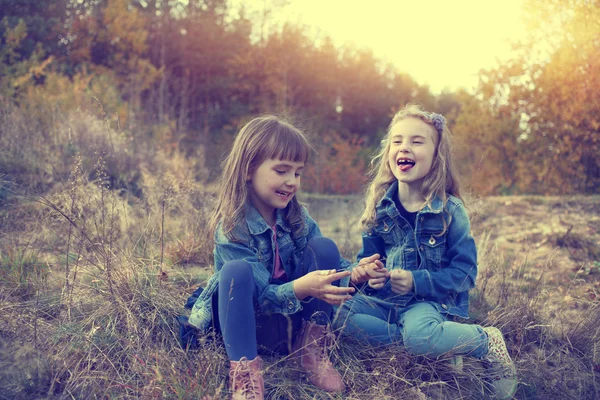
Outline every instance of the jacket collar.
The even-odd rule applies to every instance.
[[[389,187],[384,195],[377,204],[377,208],[384,207],[391,204],[395,206],[394,200],[394,196],[398,191],[398,181],[394,180]],[[431,201],[431,204],[427,204],[419,213],[432,213],[437,214],[442,212],[444,207],[443,201],[437,196]]]
[[[248,227],[248,230],[251,235],[257,235],[263,233],[268,230],[272,229],[267,223],[262,216],[252,204],[248,203],[246,205],[246,219]],[[286,222],[284,218],[284,210],[280,209],[276,209],[276,223],[277,229],[281,229],[288,232],[291,232],[291,230]]]

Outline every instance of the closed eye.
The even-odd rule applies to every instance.
[[[277,174],[282,175],[286,173],[286,171],[280,170],[275,170]]]

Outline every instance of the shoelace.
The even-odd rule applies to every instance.
[[[257,393],[258,387],[257,383],[252,379],[251,369],[248,364],[248,360],[241,360],[238,364],[235,369],[230,372],[232,380],[236,381],[236,377],[239,378],[242,383],[241,391],[245,398],[250,399],[254,399],[258,397]]]
[[[321,363],[325,362],[326,363],[330,363],[331,361],[329,357],[330,349],[334,347],[336,338],[334,333],[328,330],[317,342],[317,346],[321,351],[317,352],[318,361]]]

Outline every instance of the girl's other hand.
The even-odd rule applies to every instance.
[[[381,289],[385,284],[387,280],[387,276],[382,276],[384,277],[373,278],[368,280],[368,286],[374,289]]]
[[[333,305],[339,305],[350,298],[355,289],[351,287],[338,287],[331,284],[334,282],[351,275],[350,271],[344,271],[338,272],[334,269],[332,270],[321,270],[313,271],[295,280],[293,285],[295,293],[298,299],[302,300],[307,297],[311,296],[318,299]]]
[[[374,278],[388,277],[388,273],[383,263],[380,259],[380,255],[376,253],[370,257],[362,258],[357,265],[353,268],[351,278],[351,283],[355,285],[368,281]]]
[[[403,295],[407,294],[412,291],[414,287],[413,276],[411,272],[406,270],[398,269],[394,269],[390,274],[390,279],[392,291],[397,294]]]

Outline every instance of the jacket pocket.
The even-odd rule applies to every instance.
[[[386,245],[386,247],[390,246],[394,247],[400,243],[398,236],[398,232],[396,228],[396,222],[390,219],[386,218],[387,219],[378,220],[373,228],[375,234],[382,238]]]
[[[427,261],[433,269],[439,269],[441,265],[446,246],[446,240],[445,236],[436,236],[432,233],[423,233],[420,238],[420,242],[419,249],[423,257],[425,257]]]

